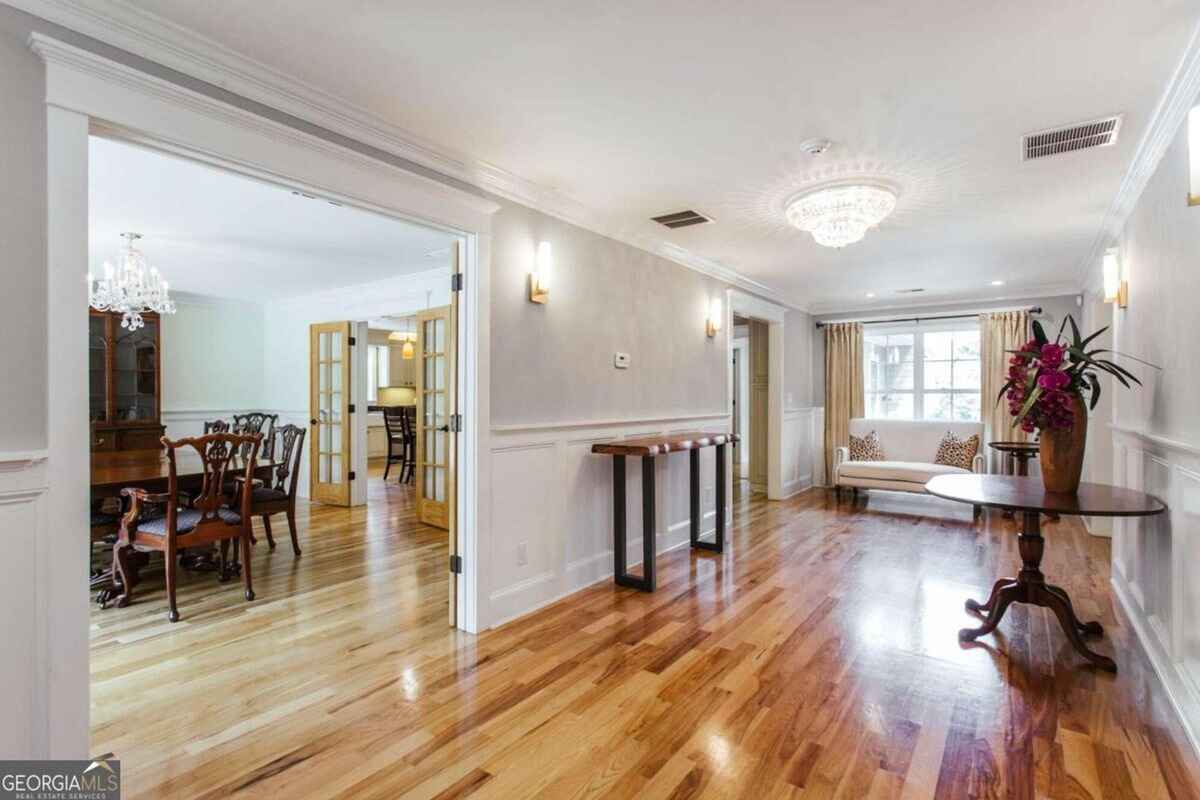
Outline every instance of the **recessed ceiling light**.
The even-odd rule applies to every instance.
[[[991,286],[1000,286],[1004,285],[1005,282],[1002,280],[995,280],[991,281]]]
[[[873,298],[876,296],[874,292],[867,292],[866,295],[867,298]]]

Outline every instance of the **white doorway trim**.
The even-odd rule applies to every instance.
[[[782,439],[784,398],[784,325],[787,309],[783,306],[770,302],[736,289],[729,289],[726,306],[729,310],[726,318],[727,330],[732,331],[732,320],[734,314],[759,320],[768,324],[768,378],[767,499],[783,499]],[[727,359],[728,413],[733,414],[733,389],[732,360],[733,338],[732,334],[728,337],[729,351]]]
[[[37,685],[8,687],[15,692],[29,695],[48,723],[36,738],[34,757],[83,758],[89,753],[89,704],[87,558],[80,538],[88,528],[89,459],[87,414],[85,280],[88,250],[88,136],[95,132],[136,142],[360,208],[453,232],[465,241],[464,290],[461,298],[459,371],[464,431],[459,438],[459,552],[463,555],[464,573],[459,576],[459,627],[474,633],[489,624],[489,578],[480,543],[490,541],[488,513],[490,425],[489,292],[491,215],[500,208],[497,203],[382,162],[35,32],[29,44],[46,64],[47,142],[47,289],[48,411],[46,516],[38,536],[38,569],[28,579],[38,598]]]

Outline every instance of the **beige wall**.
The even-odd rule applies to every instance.
[[[494,216],[491,286],[491,376],[492,421],[494,425],[645,418],[702,413],[723,413],[726,407],[727,329],[710,339],[704,334],[709,300],[723,292],[726,285],[674,263],[516,204],[502,201],[504,207]],[[550,241],[554,260],[549,303],[541,305],[527,301],[527,277],[538,241]],[[631,368],[615,370],[612,359],[617,351],[631,354]]]

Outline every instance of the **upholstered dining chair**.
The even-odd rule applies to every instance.
[[[298,557],[302,553],[298,540],[295,516],[298,480],[306,429],[289,424],[280,427],[276,432],[279,441],[276,451],[277,465],[265,485],[254,487],[251,493],[251,517],[261,517],[270,549],[275,550],[275,542],[272,535],[270,516],[284,512],[288,522],[294,554]]]
[[[262,433],[264,443],[260,453],[261,458],[272,460],[274,455],[275,430],[279,415],[260,412],[252,412],[245,414],[233,414],[232,432],[245,435],[247,434]],[[243,457],[246,451],[243,447]]]
[[[166,493],[152,494],[141,488],[124,488],[121,493],[131,505],[122,518],[114,547],[114,570],[118,573],[121,592],[115,603],[122,608],[131,602],[138,576],[130,561],[133,552],[163,552],[169,619],[173,623],[180,619],[176,601],[177,555],[181,549],[220,543],[219,579],[223,582],[229,580],[228,549],[231,542],[241,547],[242,573],[246,601],[254,600],[250,562],[250,511],[252,499],[248,492],[240,492],[238,507],[229,507],[223,486],[235,473],[251,486],[262,434],[242,435],[227,433],[215,433],[172,441],[162,437],[168,461],[168,488]],[[203,482],[199,494],[189,500],[182,500],[178,488],[177,463],[178,453],[194,451],[203,463]],[[153,505],[165,506],[165,514],[153,517],[145,513]],[[243,459],[238,454],[244,451],[248,453]]]

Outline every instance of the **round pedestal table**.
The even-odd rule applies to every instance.
[[[1114,672],[1118,669],[1113,660],[1088,648],[1083,635],[1103,636],[1103,629],[1099,623],[1079,621],[1066,590],[1047,582],[1040,568],[1045,542],[1041,534],[1040,515],[1047,514],[1121,517],[1146,516],[1163,513],[1168,506],[1156,497],[1137,491],[1108,485],[1083,483],[1075,494],[1046,493],[1040,478],[994,475],[941,475],[926,483],[926,491],[935,496],[972,505],[1010,510],[1023,516],[1023,525],[1019,535],[1019,550],[1023,564],[1017,576],[997,579],[987,600],[982,603],[967,599],[967,611],[986,614],[983,626],[959,631],[959,640],[970,641],[994,631],[1012,602],[1021,602],[1049,608],[1054,612],[1075,650],[1099,668]]]

